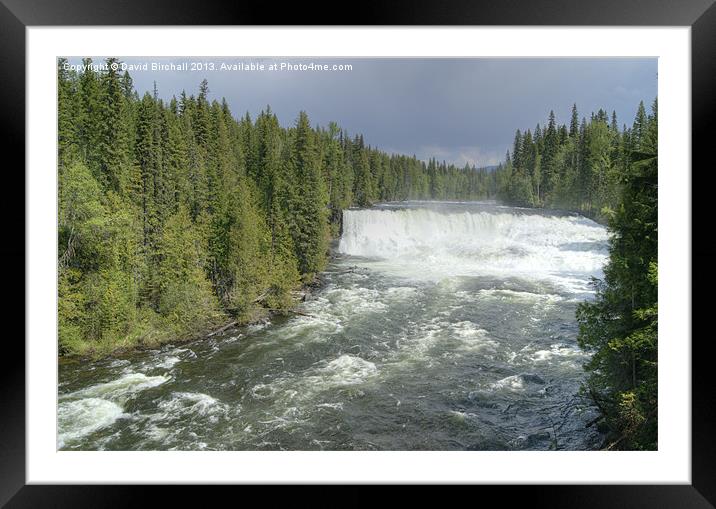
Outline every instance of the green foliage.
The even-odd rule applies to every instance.
[[[58,325],[59,347],[60,353],[76,353],[82,351],[82,346],[85,342],[82,321],[84,314],[86,298],[79,285],[79,281],[81,277],[81,271],[77,269],[66,269],[60,271],[58,279]]]
[[[85,164],[75,161],[60,174],[59,182],[58,251],[58,260],[60,268],[74,266],[78,268],[86,268],[92,266],[99,257],[99,251],[101,247],[101,239],[99,235],[99,228],[103,221],[106,211],[102,203],[103,194],[101,188]]]
[[[300,273],[309,275],[314,274],[321,270],[326,260],[328,237],[327,208],[328,198],[322,174],[319,155],[316,145],[316,133],[310,129],[308,118],[305,112],[301,112],[294,133],[290,164],[294,184],[290,192],[289,207],[292,234]]]
[[[375,185],[374,178],[370,166],[368,153],[364,150],[359,150],[355,158],[354,172],[355,176],[354,185],[354,194],[357,205],[361,207],[367,207],[373,204],[376,198]]]
[[[181,206],[177,212],[169,218],[164,228],[160,244],[161,260],[159,266],[159,276],[160,284],[158,313],[175,326],[177,335],[194,334],[217,322],[221,317],[218,300],[212,291],[212,287],[206,276],[205,267],[206,246],[198,230],[193,228],[189,211],[185,206]]]
[[[569,128],[565,125],[557,125],[553,111],[551,112],[545,130],[538,124],[534,131],[516,132],[512,151],[496,171],[496,194],[502,200],[512,205],[571,209],[605,223],[609,210],[614,210],[620,199],[622,183],[620,179],[631,162],[633,152],[649,145],[651,152],[655,151],[655,137],[652,131],[656,130],[655,111],[648,117],[641,103],[633,127],[620,132],[617,127],[615,112],[610,120],[606,112],[601,110],[591,116],[588,123],[585,118],[579,123],[576,105],[573,106]]]
[[[529,207],[535,205],[535,198],[533,192],[532,180],[529,175],[522,174],[518,174],[513,176],[509,183],[506,194],[511,202],[520,206],[525,206]]]
[[[603,281],[595,281],[596,300],[579,305],[577,316],[580,326],[579,345],[594,352],[586,368],[591,373],[586,388],[602,410],[610,435],[611,447],[626,449],[657,449],[658,269],[657,228],[658,206],[656,135],[656,104],[653,114],[647,118],[637,118],[634,129],[638,133],[635,149],[654,151],[650,153],[633,151],[628,154],[634,160],[625,165],[620,179],[621,193],[614,210],[609,209],[609,227],[612,233],[609,262],[605,269]]]

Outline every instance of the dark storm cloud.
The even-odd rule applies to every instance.
[[[631,125],[640,99],[649,105],[657,95],[657,60],[617,58],[603,59],[358,59],[232,59],[223,57],[202,59],[142,58],[122,58],[128,64],[159,62],[163,64],[197,61],[232,64],[260,62],[266,66],[264,71],[217,70],[211,71],[131,71],[135,86],[140,94],[152,90],[155,80],[161,97],[168,99],[184,90],[196,95],[201,79],[208,79],[211,99],[225,97],[236,117],[248,111],[253,117],[269,104],[283,125],[291,125],[300,110],[305,110],[314,124],[326,125],[333,120],[353,134],[362,133],[367,143],[389,151],[417,155],[422,158],[434,157],[459,164],[491,165],[501,160],[512,143],[515,129],[533,129],[538,122],[544,124],[552,108],[559,123],[568,123],[572,103],[577,104],[581,117],[601,108],[617,111],[618,123]],[[281,62],[353,65],[351,71],[268,71],[268,65]]]

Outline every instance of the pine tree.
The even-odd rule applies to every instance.
[[[99,149],[98,160],[101,179],[109,188],[118,192],[124,179],[122,174],[127,168],[129,157],[126,139],[128,135],[125,108],[125,95],[119,75],[116,69],[119,62],[116,58],[108,58],[105,63],[108,70],[102,77],[101,82],[100,106],[101,116],[100,130],[98,134]]]
[[[633,146],[635,150],[641,150],[642,146],[641,146],[645,136],[647,127],[647,116],[643,101],[640,101],[632,129],[632,136]]]
[[[80,157],[84,159],[95,177],[100,183],[104,183],[104,176],[101,171],[100,157],[101,153],[102,114],[100,80],[98,75],[93,69],[91,58],[86,58],[81,61],[86,68],[80,75],[78,82],[79,108],[77,123],[77,134],[81,149]]]
[[[572,105],[571,116],[569,132],[569,136],[572,138],[576,138],[579,134],[579,120],[576,103]]]
[[[321,270],[325,264],[327,247],[327,199],[324,184],[321,178],[320,160],[316,151],[315,135],[310,126],[307,113],[301,112],[296,123],[291,153],[290,163],[295,185],[290,201],[292,226],[291,230],[301,273],[311,275]]]
[[[70,161],[78,157],[79,144],[78,133],[78,94],[76,88],[76,74],[65,69],[68,59],[60,58],[58,63],[58,171],[62,172],[65,165]]]
[[[354,155],[353,166],[355,174],[353,195],[358,206],[365,207],[372,205],[375,201],[375,186],[370,168],[370,165],[367,152],[362,149],[354,147]]]
[[[550,201],[552,192],[556,182],[556,175],[557,171],[554,164],[554,159],[557,153],[559,141],[554,111],[550,111],[549,118],[544,141],[544,154],[542,160],[542,191],[538,196],[541,202],[546,202]]]

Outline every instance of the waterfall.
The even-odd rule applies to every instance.
[[[514,209],[504,212],[435,210],[429,208],[378,209],[348,210],[343,211],[343,232],[339,245],[339,253],[382,262],[382,267],[392,266],[404,274],[412,268],[415,276],[437,274],[442,277],[454,275],[484,275],[515,276],[530,279],[552,277],[573,280],[577,278],[587,284],[590,276],[600,276],[608,253],[608,233],[604,227],[584,217],[547,215],[534,212],[517,213]]]

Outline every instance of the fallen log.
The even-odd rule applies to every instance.
[[[267,291],[253,300],[253,303],[256,303],[263,302],[268,296],[270,292],[268,291]]]
[[[237,325],[237,321],[233,321],[207,335],[210,337],[225,331],[226,330],[233,326]]]
[[[314,315],[295,310],[269,309],[268,308],[269,311],[279,313],[290,313],[302,316],[310,317],[314,317]]]

